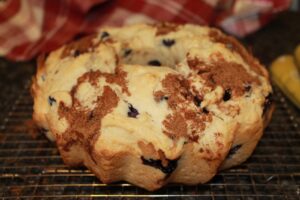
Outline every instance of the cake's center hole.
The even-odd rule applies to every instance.
[[[123,48],[119,54],[120,59],[122,63],[127,64],[147,66],[159,67],[163,66],[172,68],[174,69],[176,64],[178,64],[181,60],[185,59],[179,56],[186,55],[179,52],[176,52],[174,48],[176,48],[176,40],[171,38],[165,38],[160,40],[162,41],[159,43],[156,42],[154,46],[158,46],[154,48],[153,47],[135,48],[129,47]]]

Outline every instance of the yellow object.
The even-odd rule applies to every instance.
[[[294,52],[294,54],[296,62],[298,69],[299,73],[300,71],[300,43],[296,48]]]
[[[298,71],[297,68],[294,57],[291,55],[283,55],[274,60],[270,68],[271,76],[273,80],[279,87],[289,98],[299,109],[300,107],[300,76]],[[299,50],[300,52],[300,47]]]

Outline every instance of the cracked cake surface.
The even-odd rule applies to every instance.
[[[103,28],[97,33],[70,43],[50,53],[39,57],[37,72],[33,80],[31,91],[34,101],[33,119],[39,127],[43,129],[48,138],[55,141],[65,163],[70,166],[86,166],[102,181],[107,183],[124,180],[149,190],[155,190],[170,182],[189,184],[195,184],[207,182],[219,171],[242,163],[250,156],[254,149],[271,117],[273,108],[271,99],[272,91],[267,70],[233,38],[224,34],[217,29],[189,24],[181,25],[165,23],[132,25],[118,28],[114,27]]]

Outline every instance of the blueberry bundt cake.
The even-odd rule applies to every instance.
[[[189,24],[183,25],[161,23],[152,25],[142,24],[116,28],[104,28],[98,33],[73,42],[62,47],[46,56],[40,56],[36,75],[33,79],[31,90],[34,101],[34,109],[33,118],[37,125],[44,130],[48,138],[55,141],[65,164],[71,166],[85,165],[104,183],[124,180],[149,190],[155,190],[170,182],[189,184],[195,184],[207,182],[220,170],[240,164],[250,156],[263,133],[264,128],[270,120],[273,108],[271,99],[272,91],[267,71],[234,38],[225,35],[216,29]]]

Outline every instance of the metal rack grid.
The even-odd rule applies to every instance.
[[[25,123],[31,117],[32,109],[32,101],[27,86],[24,90],[18,91],[18,96],[0,125],[0,198],[7,199],[46,199],[50,198],[61,199],[92,199],[96,197],[113,197],[125,199],[131,197],[143,198],[148,197],[160,197],[164,198],[175,197],[179,199],[192,199],[201,197],[201,199],[218,200],[244,199],[255,200],[261,199],[265,200],[300,199],[300,129],[299,125],[300,117],[299,112],[292,107],[279,90],[275,88],[275,97],[276,109],[271,122],[254,153],[248,161],[237,167],[219,173],[207,184],[192,186],[188,186],[177,184],[170,184],[155,192],[149,192],[124,182],[111,184],[103,184],[88,170],[84,168],[70,169],[64,165],[54,144],[41,135],[34,139],[28,134]]]

